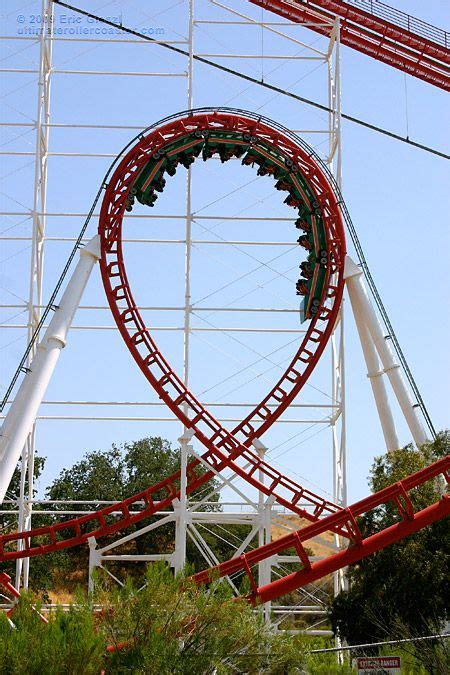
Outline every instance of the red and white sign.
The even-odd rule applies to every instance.
[[[361,657],[354,659],[354,665],[357,669],[358,675],[400,675],[401,671],[401,657],[395,656],[391,656],[387,657]]]

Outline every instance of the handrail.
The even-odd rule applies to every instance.
[[[390,22],[411,33],[413,33],[438,44],[446,48],[450,48],[450,33],[431,24],[377,0],[345,0],[346,3],[364,11],[376,17]]]

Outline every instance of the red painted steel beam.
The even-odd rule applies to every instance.
[[[198,583],[208,583],[214,578],[226,576],[242,571],[251,577],[251,567],[260,562],[295,547],[304,566],[303,570],[286,576],[264,587],[256,588],[251,597],[254,600],[268,601],[359,560],[424,527],[437,520],[450,515],[450,501],[447,494],[440,501],[415,514],[411,510],[407,495],[409,491],[441,475],[449,484],[450,454],[444,458],[364,499],[339,512],[238,557],[229,560],[195,575],[191,578]],[[305,558],[304,543],[319,535],[332,531],[337,527],[349,523],[353,524],[353,541],[347,549],[314,563]],[[363,540],[355,519],[359,516],[389,502],[395,502],[401,518],[400,522]]]
[[[20,598],[20,594],[18,590],[11,584],[11,576],[4,572],[0,572],[0,586],[2,586],[17,599]]]
[[[450,50],[447,46],[448,33],[429,27],[444,36],[441,44],[394,23],[346,2],[335,0],[249,0],[250,2],[273,12],[293,22],[308,24],[308,28],[327,37],[331,35],[335,18],[340,17],[340,37],[341,43],[409,74],[448,91],[450,90]],[[402,14],[413,27],[415,23],[426,25],[399,12],[392,10],[393,19]]]
[[[363,540],[359,543],[324,559],[311,564],[310,568],[295,572],[264,586],[258,588],[254,598],[262,603],[273,600],[347,566],[383,549],[392,544],[420,530],[429,525],[450,515],[450,498],[446,495],[438,502],[415,514],[414,519],[400,522]]]
[[[21,596],[19,591],[13,586],[11,582],[11,578],[8,574],[4,572],[0,572],[0,586],[2,586],[14,597],[16,601],[20,599]],[[37,614],[42,622],[48,624],[48,619],[39,612],[33,604],[32,608]],[[15,604],[6,612],[6,616],[10,618],[13,613],[15,608]]]

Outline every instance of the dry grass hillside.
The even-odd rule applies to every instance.
[[[272,540],[276,540],[284,536],[290,532],[301,528],[309,524],[309,522],[295,515],[280,515],[274,516],[272,523],[271,532]],[[325,557],[333,553],[336,549],[333,535],[327,532],[322,535],[316,537],[306,542],[305,547],[313,552],[313,555],[319,557]]]

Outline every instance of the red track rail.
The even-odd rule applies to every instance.
[[[275,541],[194,575],[192,579],[199,584],[206,584],[217,578],[241,572],[248,577],[252,591],[248,598],[252,603],[271,601],[364,558],[403,538],[408,536],[441,519],[450,516],[450,497],[445,493],[439,501],[415,513],[408,492],[441,475],[450,483],[450,454],[448,456],[394,484],[356,503],[351,506]],[[263,560],[284,552],[294,548],[304,568],[280,578],[264,586],[258,587],[251,568]],[[326,532],[333,532],[339,529],[347,529],[351,534],[351,542],[348,548],[316,562],[311,562],[304,545],[309,540]],[[363,538],[357,523],[357,517],[390,502],[394,502],[398,510],[399,522],[368,537]],[[0,573],[0,583],[16,597],[21,596],[10,583],[10,577],[4,573]]]
[[[192,579],[199,584],[206,584],[218,578],[241,572],[248,577],[252,591],[248,598],[253,604],[271,601],[360,560],[420,530],[434,522],[450,515],[450,497],[445,493],[439,501],[415,513],[408,492],[441,475],[450,483],[450,454],[448,456],[394,484],[356,503],[351,506],[292,533],[282,538],[194,575]],[[284,576],[264,586],[258,587],[251,568],[263,560],[288,551],[294,549],[303,565],[303,569]],[[347,529],[351,534],[351,542],[348,548],[316,562],[311,562],[305,547],[305,542],[326,532],[333,532],[339,529]],[[394,502],[398,510],[399,522],[370,536],[363,538],[357,523],[357,517],[390,502]],[[4,573],[0,573],[0,582],[16,599],[21,596],[10,583],[10,577]],[[10,615],[14,608],[7,613]]]
[[[440,519],[450,516],[450,499],[447,493],[439,501],[420,511],[415,513],[408,492],[442,474],[449,485],[450,455],[441,460],[337,513],[329,516],[316,523],[307,526],[273,542],[197,574],[191,578],[199,584],[207,583],[216,578],[243,572],[249,579],[252,592],[249,597],[252,602],[265,602],[273,600],[368,556]],[[257,563],[294,547],[303,565],[303,569],[285,576],[262,587],[258,587],[251,569]],[[305,542],[317,536],[344,526],[352,532],[351,542],[348,548],[316,562],[311,562],[304,547]],[[398,510],[399,522],[368,537],[363,538],[355,518],[389,502],[394,502]]]
[[[201,459],[215,471],[228,466],[255,487],[274,496],[279,503],[297,513],[298,500],[311,497],[315,516],[337,508],[312,495],[306,495],[303,488],[264,463],[249,447],[254,439],[261,436],[287,408],[298,394],[314,369],[334,328],[343,292],[343,266],[345,255],[345,236],[338,201],[327,179],[309,152],[286,135],[256,117],[220,111],[196,113],[173,121],[144,137],[123,159],[109,182],[101,210],[99,228],[102,244],[101,270],[108,302],[122,336],[137,364],[159,396],[187,428],[194,430],[195,435],[208,450]],[[128,282],[122,251],[122,223],[127,194],[136,177],[151,155],[166,144],[184,136],[210,129],[239,132],[273,146],[302,171],[321,210],[326,231],[328,256],[333,262],[328,268],[326,286],[319,311],[311,321],[296,354],[284,374],[273,388],[246,418],[230,432],[222,426],[185,386],[158,349],[136,306]],[[253,477],[257,470],[262,471],[266,479],[265,487]],[[246,469],[237,463],[238,458],[246,463]],[[190,466],[194,468],[198,462],[194,461]]]
[[[0,572],[0,587],[3,587],[14,598],[12,606],[9,610],[6,611],[6,616],[10,619],[15,607],[15,603],[20,599],[21,595],[19,591],[11,584],[11,577],[7,574],[3,572]],[[37,614],[44,623],[48,623],[47,617],[44,617],[33,605],[33,608]]]
[[[220,111],[208,111],[177,118],[141,137],[119,163],[107,187],[100,214],[99,229],[102,243],[101,272],[111,310],[124,340],[139,367],[158,394],[185,426],[194,430],[195,435],[207,449],[201,460],[210,470],[202,476],[197,475],[198,458],[188,464],[188,495],[224,468],[230,469],[256,489],[274,498],[278,503],[296,514],[313,522],[320,518],[339,511],[339,507],[308,490],[269,465],[248,447],[254,439],[260,437],[287,408],[301,390],[319,360],[335,325],[342,297],[344,282],[345,235],[338,200],[326,176],[312,157],[312,152],[278,128],[270,126],[257,116]],[[237,131],[274,146],[284,157],[298,167],[309,184],[321,213],[327,235],[328,267],[327,278],[321,304],[287,370],[273,388],[246,418],[230,432],[214,418],[185,386],[158,349],[136,306],[128,282],[122,250],[122,224],[128,193],[142,168],[156,151],[179,138],[206,129]],[[100,537],[113,533],[169,507],[179,495],[179,472],[135,496],[89,515],[26,532],[6,534],[0,537],[0,561],[33,556],[81,544],[91,536]],[[351,537],[351,531],[339,527],[337,531],[344,537]],[[21,550],[12,550],[12,546],[20,542]],[[254,477],[263,473],[264,483]],[[121,512],[119,517],[112,516],[113,512]],[[161,492],[166,496],[156,501]]]
[[[346,2],[342,0],[249,0],[250,2],[273,12],[289,20],[300,23],[308,23],[308,28],[328,37],[332,34],[334,19],[340,17],[340,41],[345,45],[445,90],[450,90],[450,37],[448,33],[375,0],[350,0]]]

